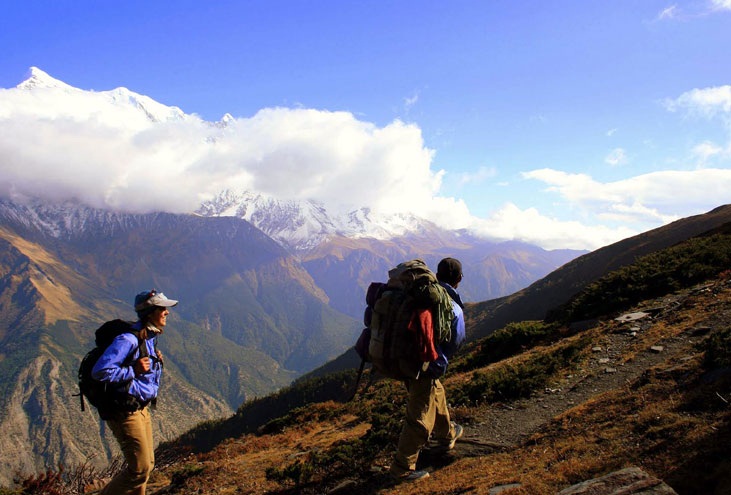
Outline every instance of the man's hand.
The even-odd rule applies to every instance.
[[[164,362],[163,353],[158,349],[156,349],[156,355],[162,367],[163,365],[164,367]]]
[[[134,362],[133,368],[135,375],[140,375],[149,372],[151,368],[151,361],[149,357],[143,357]]]

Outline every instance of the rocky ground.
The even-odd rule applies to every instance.
[[[509,403],[493,404],[480,410],[471,418],[460,447],[465,455],[478,455],[486,449],[492,450],[514,447],[523,443],[533,434],[539,431],[546,422],[577,405],[610,390],[618,389],[634,381],[651,368],[662,363],[679,363],[699,353],[696,346],[700,339],[715,325],[728,325],[731,321],[731,315],[725,313],[716,315],[716,320],[698,322],[677,333],[664,334],[656,329],[665,323],[697,294],[714,290],[712,286],[704,286],[667,298],[660,305],[644,312],[626,313],[608,324],[592,350],[592,355],[586,366],[563,379],[537,396]]]

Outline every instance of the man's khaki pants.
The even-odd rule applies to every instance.
[[[415,470],[420,449],[428,442],[431,434],[438,443],[448,444],[453,437],[454,433],[448,410],[444,388],[439,380],[423,375],[420,377],[406,382],[408,393],[405,422],[400,435],[397,452],[394,457],[394,461],[391,467],[391,472],[398,475],[410,470]]]
[[[119,472],[101,492],[102,495],[144,495],[149,476],[154,466],[154,448],[150,413],[147,407],[118,420],[106,420],[120,446],[127,465],[125,469]]]

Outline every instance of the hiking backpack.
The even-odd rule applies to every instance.
[[[129,383],[119,384],[113,384],[96,380],[92,376],[92,369],[99,358],[116,337],[124,333],[131,333],[137,337],[141,358],[149,355],[146,344],[137,331],[131,328],[133,323],[119,319],[105,322],[95,333],[95,347],[87,353],[81,362],[78,372],[78,381],[81,410],[85,411],[85,398],[97,409],[102,419],[107,419],[121,412],[133,412],[141,407],[140,401],[127,393]],[[132,365],[134,350],[127,359],[127,365]]]
[[[389,272],[388,283],[376,282],[371,283],[366,294],[367,305],[364,316],[365,328],[356,344],[356,350],[363,360],[371,363],[376,371],[386,377],[403,380],[418,377],[437,356],[435,346],[450,339],[453,315],[451,298],[422,260],[417,259],[400,264]]]

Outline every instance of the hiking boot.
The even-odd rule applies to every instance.
[[[447,452],[453,450],[458,439],[463,436],[464,430],[462,426],[456,423],[452,422],[452,426],[454,433],[454,435],[450,441],[445,443],[439,443],[433,450],[440,453]]]
[[[399,474],[391,472],[392,477],[399,482],[406,481],[406,482],[422,480],[430,476],[429,472],[425,470],[410,470]]]

